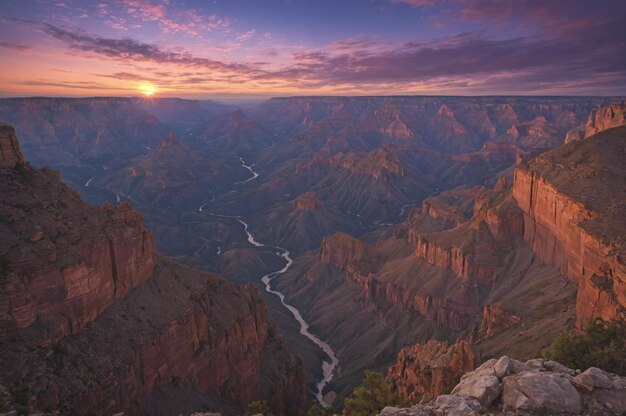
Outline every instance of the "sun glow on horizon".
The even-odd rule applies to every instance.
[[[150,97],[154,95],[157,91],[157,86],[151,83],[147,82],[143,82],[139,87],[139,89],[146,97]]]

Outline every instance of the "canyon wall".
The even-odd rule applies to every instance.
[[[357,239],[341,233],[337,233],[324,239],[321,246],[320,260],[334,265],[344,272],[347,278],[357,283],[362,287],[364,299],[369,305],[380,305],[386,302],[399,305],[408,310],[416,312],[443,327],[458,330],[466,329],[480,312],[480,308],[477,304],[477,294],[475,285],[469,284],[462,287],[459,298],[455,299],[453,293],[448,296],[437,296],[405,287],[401,284],[383,280],[377,277],[376,273],[384,262],[382,255],[375,247],[364,243]]]
[[[294,414],[307,406],[306,379],[301,361],[290,354],[269,322],[265,305],[254,286],[242,287],[227,282],[218,276],[185,268],[157,253],[151,232],[144,227],[143,218],[128,205],[93,207],[83,202],[78,193],[61,182],[58,173],[46,169],[36,170],[24,164],[14,165],[21,155],[12,129],[2,125],[0,133],[0,304],[0,384],[13,388],[23,385],[28,386],[30,407],[57,410],[64,414],[88,415],[124,412],[131,415],[144,414],[144,401],[156,395],[162,399],[162,389],[184,391],[170,396],[169,403],[181,406],[188,402],[220,409],[224,406],[243,408],[252,400],[267,399],[278,413]]]
[[[572,142],[561,148],[538,157],[529,163],[517,166],[512,194],[524,212],[524,239],[538,257],[546,263],[556,266],[564,275],[577,282],[579,286],[576,310],[576,324],[579,329],[591,318],[599,317],[605,319],[622,318],[626,316],[626,268],[623,243],[619,236],[624,230],[623,220],[625,179],[623,169],[623,158],[626,154],[626,128],[608,130],[596,136],[577,142]],[[572,171],[573,167],[577,169],[576,175]]]
[[[596,110],[591,113],[585,125],[584,138],[586,138],[603,131],[616,127],[626,125],[626,102],[622,102],[605,106],[601,106]]]
[[[415,255],[438,267],[454,272],[460,278],[467,279],[471,278],[485,284],[491,284],[501,266],[500,254],[508,248],[508,241],[516,236],[521,236],[523,232],[523,215],[511,198],[508,189],[506,180],[503,176],[492,190],[475,193],[472,217],[464,222],[458,206],[451,206],[442,202],[434,203],[437,199],[433,198],[423,204],[421,210],[422,214],[439,223],[440,228],[431,233],[432,223],[425,233],[417,226],[410,226],[408,237],[409,241],[416,246]],[[412,224],[418,224],[414,219]]]
[[[593,110],[587,119],[585,123],[567,132],[565,139],[566,144],[572,141],[581,140],[589,137],[609,129],[621,126],[626,125],[626,102],[609,104],[601,106]]]
[[[19,145],[13,127],[0,123],[0,168],[13,167],[17,164],[24,164],[24,159],[19,147]]]

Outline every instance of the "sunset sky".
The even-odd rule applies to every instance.
[[[477,94],[626,95],[626,1],[519,0],[515,1],[475,0],[249,0],[121,0],[117,1],[39,0],[4,0],[0,2],[0,96],[100,96],[150,94],[188,98],[259,98],[282,95]]]

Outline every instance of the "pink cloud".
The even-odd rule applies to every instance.
[[[194,10],[188,10],[180,12],[170,13],[165,5],[168,3],[160,4],[155,4],[147,0],[122,0],[126,12],[132,16],[145,21],[155,22],[159,24],[164,33],[171,33],[180,32],[192,36],[199,36],[204,32],[208,32],[216,30],[229,28],[231,24],[231,20],[213,15],[205,16],[199,14]]]
[[[418,8],[423,7],[429,7],[435,5],[437,2],[437,0],[390,0],[392,4],[393,3],[402,3],[410,5],[410,6]]]
[[[245,41],[253,37],[256,32],[256,29],[252,29],[242,34],[237,37],[237,40],[241,42]]]

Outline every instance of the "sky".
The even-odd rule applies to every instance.
[[[75,0],[1,0],[0,5],[0,96],[123,96],[152,95],[161,97],[243,99],[296,95],[626,95],[626,0],[277,0],[123,0],[105,1]]]

